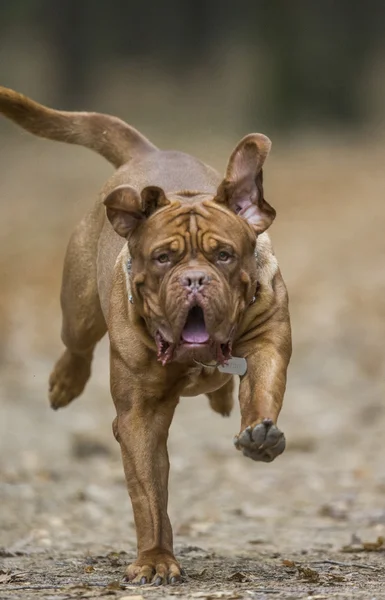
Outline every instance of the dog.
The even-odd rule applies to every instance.
[[[0,113],[31,133],[44,138],[84,146],[99,153],[117,168],[103,188],[98,201],[75,229],[65,255],[61,295],[63,353],[55,365],[49,380],[49,400],[54,410],[65,406],[82,393],[91,373],[91,364],[95,346],[108,330],[110,345],[110,391],[117,411],[112,430],[119,444],[136,526],[138,557],[127,569],[125,578],[135,583],[174,584],[182,579],[182,568],[174,556],[172,527],[167,513],[169,464],[167,448],[168,431],[180,396],[206,394],[213,410],[225,417],[232,410],[234,377],[239,374],[240,432],[234,439],[235,447],[252,460],[270,462],[285,449],[285,435],[276,427],[286,387],[287,368],[291,357],[291,334],[287,291],[266,231],[277,215],[263,195],[263,166],[272,144],[262,133],[245,136],[231,153],[223,179],[215,170],[186,153],[160,150],[134,128],[115,117],[98,113],[54,111],[12,90],[0,86]]]

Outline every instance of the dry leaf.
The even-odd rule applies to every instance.
[[[90,573],[94,571],[94,567],[91,565],[87,565],[89,566],[84,567],[84,572],[86,573]]]
[[[2,584],[9,583],[12,579],[11,572],[9,571],[2,571],[0,574],[0,584]]]
[[[250,581],[250,577],[246,574],[242,572],[236,572],[227,577],[228,582],[229,581],[242,582]]]
[[[314,583],[318,583],[320,579],[320,574],[316,571],[307,567],[297,566],[298,573],[300,574],[303,579],[305,579],[310,582]]]
[[[363,542],[362,546],[365,551],[376,551],[383,547],[385,539],[382,537],[378,537],[375,543],[367,542]]]
[[[379,536],[375,542],[368,542],[352,543],[341,548],[341,551],[346,553],[365,552],[372,552],[381,551],[385,550],[384,545],[385,541],[385,537]]]
[[[106,589],[111,590],[120,590],[125,589],[125,586],[123,585],[118,581],[113,581],[106,586]]]
[[[283,559],[285,560],[282,560],[282,564],[287,567],[293,568],[297,567],[296,566],[295,562],[292,561],[287,559]]]

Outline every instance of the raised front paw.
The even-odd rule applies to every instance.
[[[156,586],[169,583],[174,584],[181,581],[181,569],[179,564],[172,554],[163,550],[154,550],[141,553],[135,562],[128,566],[126,572],[126,579],[136,584],[143,585],[152,583]]]
[[[270,462],[284,451],[286,443],[284,435],[276,426],[271,419],[265,419],[254,427],[248,427],[242,432],[234,438],[234,444],[237,449],[242,451],[244,455],[256,461]]]

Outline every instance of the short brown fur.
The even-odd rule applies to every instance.
[[[93,113],[62,112],[49,109],[9,89],[0,87],[0,112],[31,133],[45,138],[86,146],[108,159],[118,169],[105,185],[96,204],[74,230],[65,257],[61,298],[63,316],[62,339],[66,348],[51,373],[49,395],[52,408],[64,407],[81,394],[89,378],[94,347],[108,330],[111,350],[111,391],[117,414],[113,424],[113,432],[120,445],[127,484],[133,507],[138,543],[138,559],[126,569],[128,579],[138,583],[173,583],[181,579],[181,568],[173,553],[172,531],[167,512],[169,464],[167,449],[168,431],[180,396],[207,395],[212,409],[226,417],[233,405],[233,376],[203,365],[211,361],[225,362],[231,355],[246,358],[248,369],[240,381],[239,398],[241,413],[240,433],[234,439],[235,447],[254,460],[271,461],[285,450],[285,438],[276,425],[282,404],[291,349],[291,338],[287,294],[266,230],[276,215],[263,196],[262,167],[270,149],[270,140],[261,134],[251,134],[239,142],[230,158],[223,181],[214,170],[187,154],[160,150],[134,129],[115,117]],[[188,341],[188,323],[192,313],[198,310],[204,317],[204,333],[208,341]]]

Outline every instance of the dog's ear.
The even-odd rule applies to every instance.
[[[143,189],[140,195],[133,187],[127,185],[122,185],[113,189],[104,200],[107,216],[115,231],[121,236],[128,239],[134,231],[152,214],[158,209],[169,204],[169,203],[162,189],[154,186],[149,186]]]
[[[257,235],[266,230],[272,223],[276,215],[275,211],[264,198],[263,187],[263,175],[262,168],[271,148],[271,140],[262,134],[250,134],[242,139],[231,154],[226,171],[225,178],[219,186],[215,200],[226,205],[231,210],[248,221]]]

